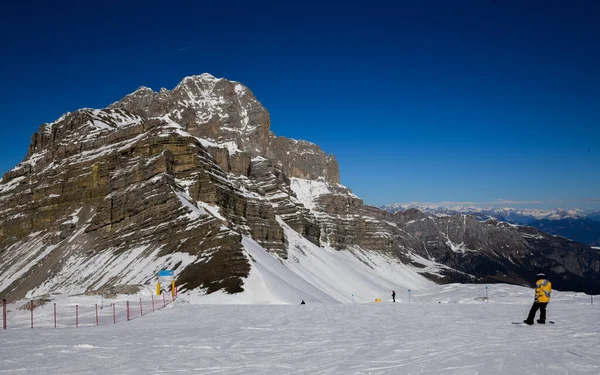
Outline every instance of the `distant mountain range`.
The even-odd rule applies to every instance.
[[[600,211],[576,209],[566,210],[559,209],[551,210],[536,209],[494,208],[485,208],[469,206],[451,206],[400,204],[388,204],[380,207],[385,210],[392,213],[409,209],[415,208],[425,213],[439,217],[452,216],[459,214],[472,215],[482,222],[491,218],[513,224],[530,226],[550,234],[561,236],[593,246],[600,246]]]

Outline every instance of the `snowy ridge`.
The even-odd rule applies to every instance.
[[[118,109],[104,109],[102,110],[95,109],[86,111],[92,115],[91,125],[101,130],[111,130],[117,128],[122,128],[128,126],[140,124],[143,120],[140,116],[134,115]]]
[[[500,217],[510,219],[514,216],[521,216],[525,218],[542,220],[540,219],[558,220],[568,218],[580,218],[585,217],[589,214],[597,213],[597,211],[588,211],[580,209],[570,209],[566,210],[560,209],[549,210],[539,209],[519,209],[507,207],[485,207],[469,206],[449,205],[449,206],[430,204],[400,204],[396,203],[386,205],[379,207],[385,210],[391,212],[403,211],[411,208],[415,208],[425,213],[441,217],[446,216],[452,216],[458,214],[481,214],[496,218]]]

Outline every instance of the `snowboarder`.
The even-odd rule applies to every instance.
[[[538,281],[536,282],[535,299],[528,316],[528,318],[523,322],[529,325],[533,325],[535,316],[538,309],[540,310],[540,317],[537,321],[538,324],[545,324],[546,318],[546,307],[550,300],[551,290],[552,292],[551,283],[545,279],[545,274],[541,272],[537,274]]]
[[[301,302],[301,305],[305,304],[305,302],[303,299]]]
[[[393,302],[395,302],[395,298],[396,294],[394,290],[393,289],[392,294]]]

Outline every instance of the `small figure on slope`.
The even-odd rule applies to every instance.
[[[393,302],[395,302],[395,298],[396,294],[394,290],[393,289],[392,294]]]
[[[302,298],[301,304],[300,302],[301,305],[305,304],[305,302]]]
[[[528,316],[528,318],[523,322],[529,325],[534,324],[534,320],[536,313],[539,308],[540,311],[540,317],[536,322],[540,324],[545,324],[546,318],[546,309],[548,302],[549,304],[552,289],[549,281],[545,279],[545,274],[541,272],[537,274],[538,281],[536,282],[535,299]]]

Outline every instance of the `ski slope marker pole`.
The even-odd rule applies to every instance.
[[[53,307],[54,317],[54,328],[56,328],[56,304],[55,302]]]
[[[490,302],[489,301],[488,294],[488,286],[485,286],[486,296],[486,303]]]
[[[116,323],[116,306],[113,302],[113,321],[115,325]]]
[[[152,311],[155,311],[154,297],[152,294],[151,298],[152,296]]]
[[[140,316],[143,316],[143,308],[142,303],[142,299],[140,296]]]
[[[76,303],[76,328],[78,328],[78,306]]]
[[[127,321],[131,320],[130,319],[129,301],[127,301],[126,304],[126,309]]]
[[[162,294],[163,298],[163,307],[167,307],[166,306],[165,294],[164,293]]]
[[[95,304],[96,318],[96,325],[97,327],[99,322],[98,317],[98,306],[99,305]]]
[[[7,320],[6,303],[6,299],[2,299],[2,307],[3,325],[3,329],[7,329]]]
[[[34,310],[33,305],[33,300],[31,300],[30,303],[31,319],[31,327],[33,330],[34,326],[34,323],[33,308]]]

